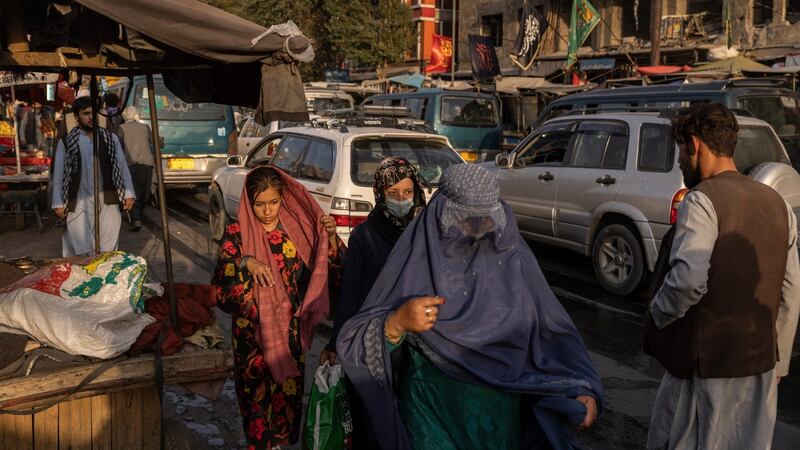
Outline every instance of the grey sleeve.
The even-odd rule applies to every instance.
[[[677,220],[676,229],[670,256],[671,270],[667,275],[661,288],[652,299],[651,314],[657,327],[661,329],[678,319],[683,317],[690,308],[699,302],[707,292],[708,273],[712,254],[718,234],[718,224],[715,210],[709,198],[700,192],[692,191],[685,198],[681,205]]]
[[[51,206],[53,209],[66,207],[63,201],[63,179],[65,167],[65,151],[66,151],[63,139],[59,139],[56,148],[51,184],[51,191],[52,196],[51,201]]]
[[[777,339],[779,361],[776,365],[776,375],[783,377],[788,375],[794,339],[800,314],[800,265],[797,244],[798,231],[796,218],[790,206],[787,204],[789,220],[789,243],[787,264],[782,289],[782,298],[776,323]]]

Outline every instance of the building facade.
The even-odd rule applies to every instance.
[[[407,57],[407,62],[416,62],[422,70],[430,60],[434,34],[453,37],[453,17],[454,7],[457,7],[458,0],[407,0],[412,11],[414,24],[416,28],[417,42],[416,49]]]
[[[728,41],[739,50],[757,59],[768,59],[772,56],[789,53],[800,40],[800,0],[662,0],[661,40],[662,60],[657,62],[649,62],[651,9],[653,0],[590,0],[603,18],[579,52],[579,58],[614,56],[629,61],[629,56],[637,65],[683,64],[703,61],[710,48],[727,45]],[[470,69],[468,34],[478,34],[493,38],[503,71],[510,73],[518,72],[509,57],[522,17],[523,0],[461,0],[458,11],[457,63],[461,71]],[[531,0],[547,19],[551,30],[545,35],[539,57],[543,61],[558,61],[566,58],[572,0]],[[534,70],[522,74],[544,76],[549,69]]]

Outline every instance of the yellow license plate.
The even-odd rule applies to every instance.
[[[478,154],[477,152],[469,151],[460,151],[459,153],[462,158],[467,162],[474,162],[478,161]]]
[[[194,170],[194,160],[190,158],[174,158],[168,160],[168,169],[187,170]]]

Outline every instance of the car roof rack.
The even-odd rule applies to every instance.
[[[355,108],[332,110],[325,111],[324,115],[317,117],[305,122],[286,123],[283,127],[296,126],[310,126],[315,128],[336,129],[344,133],[350,132],[348,127],[373,127],[392,128],[432,134],[438,134],[433,128],[424,121],[409,116],[409,112],[405,107],[360,106]]]
[[[564,117],[574,115],[583,115],[593,113],[603,114],[604,113],[617,113],[621,112],[634,113],[658,113],[658,116],[664,118],[671,118],[683,107],[644,107],[622,106],[611,106],[609,107],[599,107],[583,108],[567,111],[556,117]],[[754,117],[750,111],[739,108],[731,108],[730,110],[735,115],[743,117]]]

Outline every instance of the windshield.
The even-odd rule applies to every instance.
[[[754,117],[763,120],[771,125],[777,134],[782,137],[800,134],[800,112],[796,98],[791,96],[775,96],[741,97],[737,98],[738,108],[745,109],[752,113]]]
[[[740,128],[738,136],[737,145],[734,154],[734,160],[738,170],[743,173],[747,173],[756,166],[763,163],[776,162],[790,164],[782,146],[768,127],[762,126],[744,126]]]
[[[318,98],[307,99],[307,105],[310,112],[322,112],[328,110],[343,109],[352,108],[353,106],[349,99],[343,98]]]
[[[354,141],[352,145],[351,158],[351,176],[354,183],[360,186],[372,186],[374,174],[379,163],[384,159],[391,156],[401,157],[412,163],[418,170],[424,184],[431,187],[437,187],[444,170],[449,166],[463,162],[451,148],[439,141],[405,140],[382,138],[370,138]]]
[[[220,121],[225,119],[225,107],[214,103],[186,103],[172,93],[162,84],[155,83],[155,101],[158,113],[158,120],[165,120],[206,121]],[[137,85],[134,95],[134,101],[133,105],[139,110],[141,119],[146,120],[150,120],[150,110],[148,92],[144,85]]]
[[[442,100],[440,116],[442,122],[449,124],[468,127],[473,126],[477,127],[482,126],[496,126],[498,123],[498,117],[495,101],[486,98],[466,97],[443,97]]]

